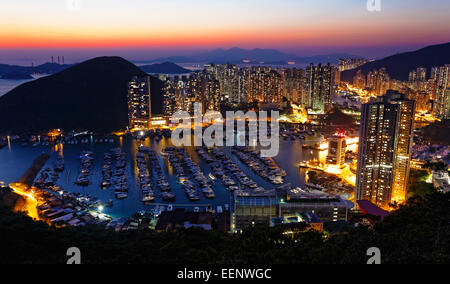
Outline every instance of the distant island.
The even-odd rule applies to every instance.
[[[145,72],[151,74],[185,74],[193,72],[191,71],[171,62],[164,62],[164,63],[157,64],[159,63],[148,65],[140,66],[140,69]]]
[[[25,83],[12,90],[0,98],[0,134],[11,131],[20,132],[37,132],[60,128],[74,130],[90,130],[108,133],[112,131],[125,128],[128,124],[127,95],[127,84],[133,76],[142,77],[149,76],[139,68],[121,57],[99,57],[75,65],[55,74]],[[158,79],[151,76],[152,110],[156,113],[162,113],[162,82]]]
[[[33,79],[33,78],[30,74],[26,73],[18,72],[13,72],[5,74],[1,76],[0,77],[1,79],[14,80],[20,80]]]
[[[361,58],[360,56],[343,53],[339,53],[323,55],[308,56],[302,57],[292,54],[285,53],[275,49],[262,49],[258,48],[249,50],[236,47],[225,49],[220,48],[210,51],[188,57],[184,56],[172,56],[163,58],[159,58],[151,61],[156,63],[165,62],[188,63],[210,63],[223,64],[228,63],[232,64],[249,63],[253,64],[282,65],[286,65],[290,62],[294,62],[297,64],[311,64],[326,63],[337,64],[339,58]]]
[[[5,79],[30,79],[34,78],[31,75],[35,73],[44,74],[54,74],[64,70],[74,65],[51,63],[46,63],[41,65],[35,66],[20,66],[16,65],[0,64],[0,78]],[[25,78],[26,74],[30,77]]]

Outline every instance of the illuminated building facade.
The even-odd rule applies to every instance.
[[[354,69],[367,63],[370,60],[359,58],[342,58],[338,60],[338,69],[340,72]]]
[[[353,83],[354,87],[358,88],[359,89],[365,89],[366,85],[366,79],[364,73],[363,74],[362,70],[358,70],[353,78]]]
[[[411,71],[409,74],[409,81],[412,82],[417,82],[417,81],[421,82],[425,82],[426,80],[426,75],[427,69],[423,67],[420,67],[415,70]]]
[[[175,86],[175,82],[168,78],[164,81],[162,93],[163,93],[163,113],[166,117],[170,117],[177,109],[177,94]]]
[[[248,79],[248,90],[247,102],[261,102],[279,104],[282,102],[282,81],[281,74],[277,71],[269,67],[251,67]]]
[[[187,77],[187,76],[168,78],[164,81],[163,90],[163,103],[164,115],[168,117],[172,116],[177,111],[187,111],[192,115],[194,112],[194,103],[198,102],[202,103],[203,113],[209,110],[219,110],[223,97],[220,92],[220,83],[211,72],[200,72]]]
[[[366,87],[370,90],[376,95],[379,96],[383,94],[389,89],[390,77],[385,68],[381,68],[377,70],[374,70],[368,73],[366,83]]]
[[[307,100],[305,94],[305,90],[304,86],[305,80],[305,74],[304,70],[295,68],[289,69],[291,68],[285,68],[281,70],[282,82],[282,97],[286,98],[288,101],[292,102],[297,105],[305,107],[307,106]]]
[[[437,76],[437,86],[436,93],[434,97],[435,105],[435,116],[439,118],[450,118],[450,102],[449,104],[450,96],[449,98],[450,90],[450,64],[448,64],[439,68],[439,72]]]
[[[312,112],[319,113],[325,113],[332,109],[332,99],[334,91],[335,68],[328,63],[327,65],[323,66],[320,63],[317,67],[312,64],[306,68],[306,86],[305,84],[308,100],[308,107]]]
[[[238,190],[232,195],[231,220],[231,228],[232,232],[239,232],[248,227],[256,225],[270,225],[273,218],[282,218],[296,215],[299,213],[306,213],[310,212],[314,214],[324,222],[334,222],[347,220],[348,214],[348,204],[338,196],[325,193],[321,191],[313,190],[304,190],[299,188],[286,190],[279,188],[280,189],[261,192]]]
[[[220,89],[220,84],[218,80],[217,80],[212,76],[206,76],[204,79],[203,84],[203,88],[202,105],[204,110],[204,114],[207,111],[219,111],[220,109],[220,104],[222,101],[223,97],[221,96]]]
[[[223,100],[235,103],[241,103],[242,99],[239,92],[239,68],[237,65],[227,64],[221,65],[214,65],[213,72],[215,77],[218,81],[220,86],[220,93],[223,99]]]
[[[128,109],[129,129],[146,129],[151,127],[151,89],[150,76],[142,78],[133,77],[128,84],[127,100],[128,102]]]
[[[329,144],[328,149],[327,162],[328,164],[336,166],[340,168],[343,168],[345,164],[345,160],[346,146],[347,148],[345,135],[341,134],[337,134],[339,135],[333,135],[333,136],[329,138]]]
[[[207,64],[203,71],[192,74],[188,77],[159,77],[163,82],[163,114],[168,117],[178,110],[193,112],[193,102],[201,102],[203,106],[203,111],[214,110],[219,110],[222,103],[238,104],[255,102],[271,104],[277,107],[282,107],[286,100],[301,107],[310,109],[316,112],[323,113],[331,109],[332,105],[332,98],[336,77],[335,68],[329,64],[325,66],[320,65],[312,68],[309,73],[312,80],[310,85],[305,77],[305,70],[294,68],[276,68],[264,66],[257,66],[240,68],[236,65],[228,64],[221,65]]]
[[[362,200],[368,200],[382,208],[388,208],[393,202],[402,203],[406,200],[407,184],[409,175],[412,147],[412,137],[416,105],[415,101],[406,99],[405,95],[392,91],[388,91],[386,95],[372,99],[369,103],[362,106],[361,119],[361,124],[356,183],[355,201]]]

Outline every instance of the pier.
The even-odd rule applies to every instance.
[[[19,183],[25,185],[29,188],[32,186],[35,179],[37,175],[41,170],[50,157],[50,156],[46,154],[42,154],[37,158],[35,159],[32,165],[20,180]]]

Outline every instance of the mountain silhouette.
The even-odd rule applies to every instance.
[[[53,74],[62,71],[74,65],[65,64],[65,65],[54,63],[46,63],[41,65],[35,66],[21,66],[4,64],[0,64],[0,77],[3,76],[10,74],[25,74],[30,75],[34,73],[49,74]]]
[[[140,69],[150,74],[183,74],[190,73],[191,71],[171,62],[164,62],[164,63],[148,65],[140,66]]]
[[[55,74],[22,84],[0,98],[0,133],[11,132],[28,132],[45,131],[57,128],[68,130],[90,130],[106,132],[125,128],[128,124],[127,111],[127,82],[134,76],[143,77],[148,75],[136,66],[120,57],[99,57],[78,64]],[[152,110],[155,113],[162,113],[162,82],[158,79],[151,76]]]
[[[275,49],[262,49],[258,48],[250,50],[244,49],[238,47],[234,47],[229,49],[224,49],[220,48],[207,52],[187,57],[183,56],[175,56],[156,59],[152,62],[164,62],[168,61],[178,63],[210,63],[223,64],[228,63],[235,64],[239,64],[243,62],[243,60],[248,60],[252,63],[258,64],[262,62],[266,64],[287,64],[290,60],[300,64],[307,64],[312,63],[316,64],[321,63],[325,64],[329,62],[333,64],[336,64],[339,58],[360,58],[360,56],[343,53],[335,54],[310,56],[306,57],[300,57],[296,55],[282,52]]]
[[[18,72],[9,72],[11,73],[7,73],[0,76],[1,79],[16,80],[22,80],[29,79],[33,79],[33,78],[30,74],[26,73]]]
[[[404,81],[408,80],[409,72],[419,67],[423,67],[427,68],[427,76],[430,75],[432,67],[442,66],[450,63],[450,43],[444,43],[446,44],[433,45],[411,52],[405,52],[390,56],[382,59],[367,63],[360,67],[355,69],[342,72],[341,79],[348,82],[352,82],[354,76],[359,69],[367,76],[370,71],[384,67],[385,67],[391,78]]]

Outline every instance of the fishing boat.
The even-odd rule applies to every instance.
[[[210,172],[208,176],[211,180],[215,181],[216,180],[216,176],[215,178],[214,175],[211,173]]]
[[[116,192],[116,194],[115,194],[117,199],[121,199],[119,200],[126,199],[128,196],[129,195],[125,192]]]
[[[162,198],[165,201],[170,201],[175,199],[176,197],[176,195],[168,192],[164,192],[166,193],[163,193]]]
[[[141,200],[141,201],[145,203],[147,202],[151,202],[155,200],[155,196],[154,196],[153,192],[151,192],[143,194],[143,196]]]
[[[227,188],[231,191],[239,190],[239,187],[237,186],[231,186]]]

